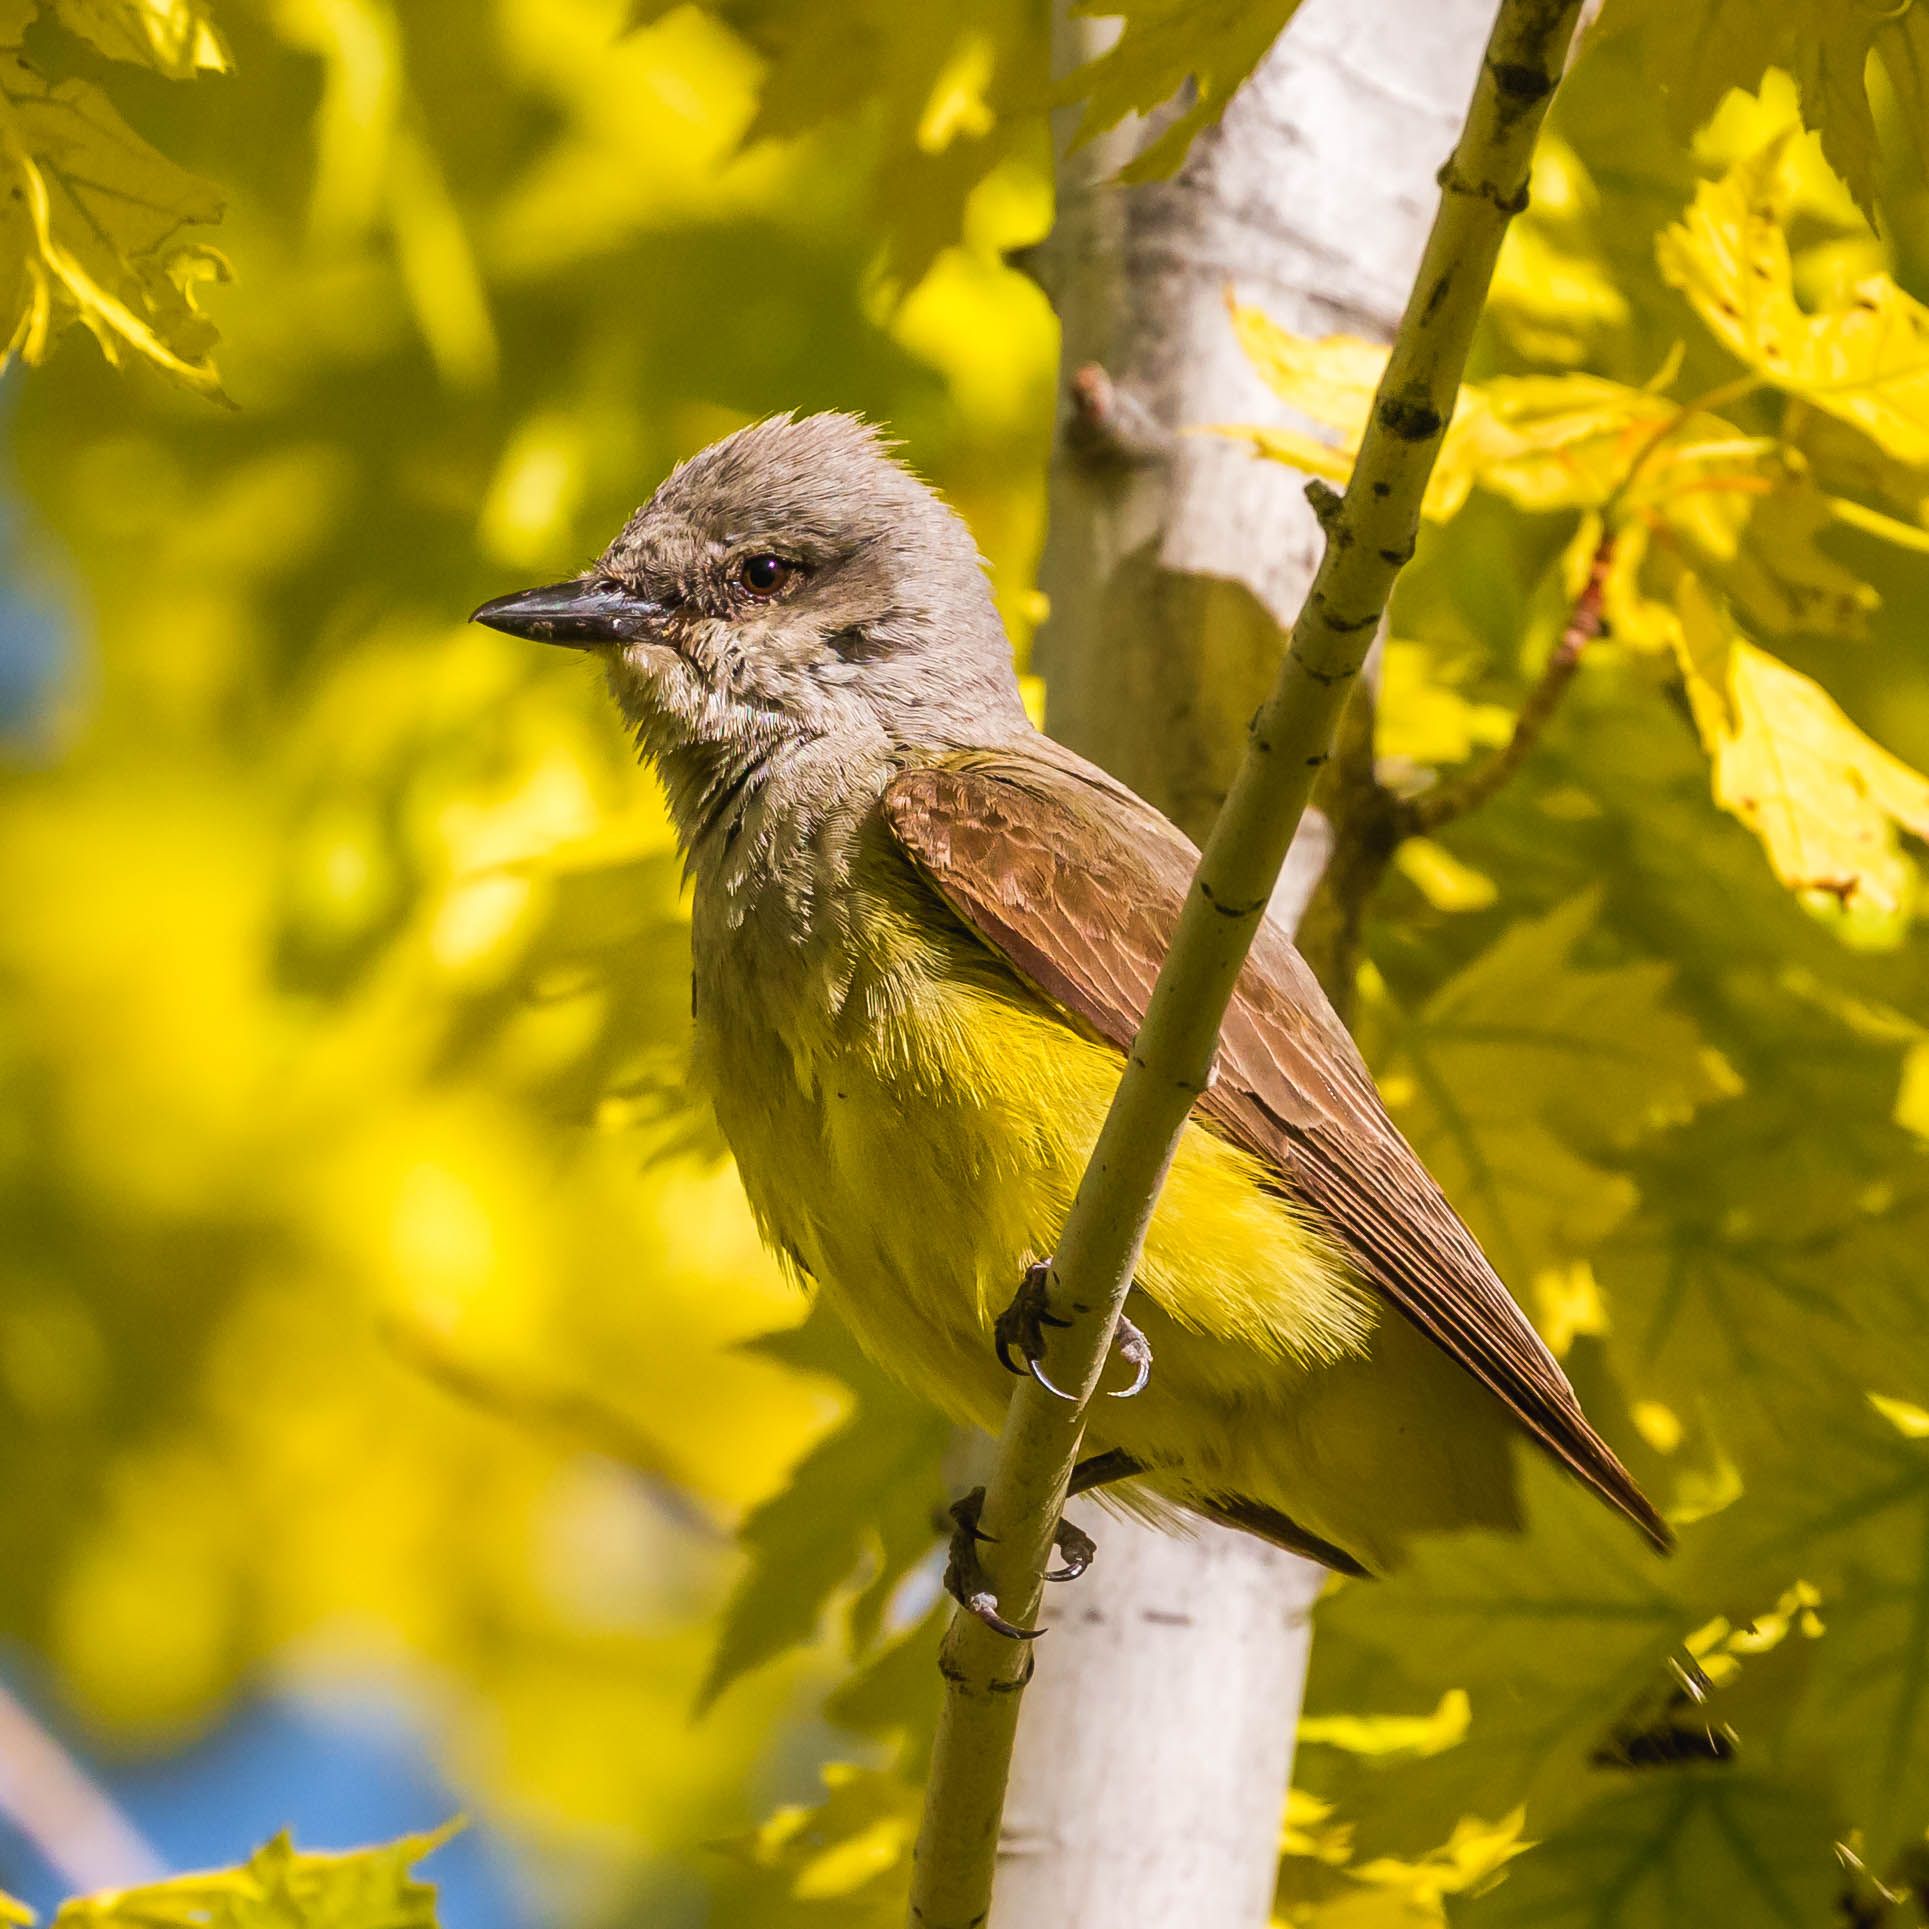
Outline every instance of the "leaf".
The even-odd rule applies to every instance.
[[[857,1393],[851,1412],[805,1453],[783,1489],[749,1513],[738,1535],[749,1562],[726,1607],[700,1700],[706,1706],[734,1681],[787,1649],[811,1641],[828,1602],[855,1581],[859,1587],[851,1611],[852,1642],[861,1648],[874,1639],[891,1592],[911,1566],[932,1548],[942,1491],[936,1468],[953,1429],[938,1411],[899,1388],[863,1359],[820,1304],[801,1328],[757,1344],[759,1353],[833,1372]]]
[[[1407,1818],[1420,1828],[1469,1812],[1495,1816],[1524,1801],[1532,1821],[1575,1799],[1588,1761],[1614,1714],[1662,1674],[1668,1656],[1704,1614],[1680,1593],[1681,1568],[1647,1552],[1589,1495],[1538,1456],[1523,1454],[1519,1462],[1528,1531],[1453,1534],[1420,1542],[1406,1568],[1380,1582],[1344,1588],[1321,1604],[1314,1653],[1319,1714],[1333,1690],[1318,1676],[1364,1650],[1361,1675],[1391,1672],[1409,1681],[1465,1683],[1472,1715],[1464,1740],[1436,1754],[1393,1758],[1367,1769],[1370,1813]]]
[[[1634,1187],[1610,1165],[1622,1148],[1733,1088],[1732,1077],[1705,1053],[1694,1025],[1664,1002],[1670,971],[1648,961],[1588,970],[1573,955],[1596,917],[1597,898],[1586,893],[1545,917],[1518,924],[1435,993],[1419,1013],[1393,1026],[1378,1053],[1382,1088],[1397,1119],[1498,1264],[1520,1289],[1587,1250],[1616,1226],[1634,1204]]]
[[[1686,142],[1732,89],[1755,92],[1769,67],[1782,67],[1797,81],[1804,121],[1819,134],[1824,153],[1865,212],[1873,216],[1881,156],[1866,84],[1866,63],[1882,17],[1879,9],[1823,0],[1609,0],[1598,31],[1603,39],[1624,34],[1630,39],[1642,74],[1678,140]],[[1891,59],[1892,40],[1883,36],[1884,58]]]
[[[1760,1499],[1721,1521],[1709,1554],[1745,1569],[1777,1564],[1817,1588],[1824,1633],[1813,1645],[1811,1678],[1790,1722],[1789,1747],[1805,1758],[1828,1763],[1840,1811],[1865,1834],[1869,1863],[1879,1871],[1905,1842],[1920,1839],[1929,1820],[1929,1439],[1910,1422],[1915,1402],[1890,1400],[1886,1413],[1870,1405],[1825,1408],[1826,1422],[1785,1433],[1782,1462],[1761,1472],[1750,1492]],[[1929,1392],[1920,1364],[1905,1374],[1918,1396]]]
[[[1196,135],[1224,112],[1227,102],[1291,21],[1300,0],[1128,0],[1078,0],[1078,14],[1123,19],[1119,37],[1111,48],[1067,77],[1060,98],[1085,103],[1075,139],[1085,142],[1132,114],[1149,114],[1191,83],[1191,98],[1183,110],[1120,174],[1131,183],[1159,178],[1176,171]]]
[[[1755,647],[1734,628],[1723,606],[1692,577],[1683,577],[1676,594],[1679,657],[1697,726],[1714,763],[1715,799],[1757,833],[1778,876],[1793,890],[1827,896],[1846,908],[1891,914],[1904,904],[1914,874],[1899,845],[1898,830],[1929,839],[1929,780],[1864,735],[1816,683]]]
[[[1702,184],[1683,222],[1665,232],[1656,245],[1662,275],[1685,295],[1708,327],[1730,352],[1762,378],[1861,429],[1887,453],[1908,464],[1929,464],[1929,311],[1882,274],[1858,282],[1845,301],[1813,315],[1797,304],[1786,224],[1787,203],[1783,177],[1785,137],[1736,163],[1720,180]]]
[[[202,72],[228,72],[232,63],[204,0],[52,0],[56,16],[67,27],[113,58],[148,65],[173,78],[188,78]]]
[[[1636,1787],[1597,1800],[1508,1867],[1504,1880],[1486,1893],[1452,1906],[1450,1921],[1474,1929],[1673,1929],[1693,1922],[1802,1929],[1827,1921],[1841,1881],[1828,1805],[1813,1789],[1728,1771],[1653,1771]]]
[[[435,1929],[435,1885],[414,1880],[411,1867],[448,1841],[462,1825],[454,1821],[438,1830],[405,1836],[387,1845],[339,1853],[297,1851],[285,1831],[263,1846],[247,1863],[230,1870],[190,1874],[62,1904],[51,1929]]]
[[[755,1872],[756,1891],[744,1916],[767,1929],[802,1929],[805,1924],[826,1929],[890,1929],[904,1920],[905,1894],[921,1805],[920,1791],[891,1772],[833,1761],[822,1768],[826,1797],[813,1807],[793,1804],[782,1806],[752,1833],[724,1844]]]
[[[36,1921],[35,1911],[0,1890],[0,1924],[8,1925],[10,1929],[32,1929]]]
[[[211,186],[173,165],[131,131],[98,87],[74,78],[51,85],[12,47],[0,46],[0,342],[0,366],[15,353],[31,364],[43,360],[56,331],[75,320],[90,329],[111,364],[133,353],[194,390],[219,398],[219,381],[208,355],[216,336],[194,302],[198,283],[226,272],[218,256],[200,242],[183,239],[183,229],[219,220],[223,201]]]

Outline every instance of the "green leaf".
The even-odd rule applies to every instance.
[[[1683,222],[1663,233],[1656,248],[1664,278],[1683,292],[1717,340],[1761,378],[1858,427],[1890,455],[1913,465],[1929,464],[1929,311],[1883,274],[1864,278],[1841,301],[1813,314],[1795,300],[1783,167],[1786,137],[1735,164],[1720,180],[1702,184]]]
[[[1646,1134],[1733,1089],[1732,1076],[1703,1048],[1694,1024],[1666,1004],[1669,970],[1649,961],[1589,970],[1573,955],[1596,917],[1597,899],[1587,893],[1541,919],[1519,923],[1435,993],[1420,1012],[1392,1028],[1374,1055],[1388,1101],[1402,1127],[1502,1269],[1521,1291],[1592,1247],[1619,1223],[1635,1202],[1632,1183],[1612,1167],[1620,1152]]]
[[[30,363],[43,360],[57,331],[75,320],[90,329],[111,364],[133,355],[204,395],[220,396],[218,376],[208,358],[216,333],[195,304],[199,283],[226,273],[220,257],[182,231],[219,220],[223,202],[213,187],[178,168],[132,133],[97,86],[74,78],[51,85],[14,47],[0,46],[0,367],[16,353]]]
[[[1906,1398],[1845,1408],[1831,1405],[1787,1439],[1780,1465],[1765,1469],[1751,1487],[1751,1503],[1719,1522],[1710,1554],[1740,1568],[1778,1567],[1818,1588],[1824,1634],[1813,1646],[1812,1672],[1791,1722],[1788,1744],[1804,1758],[1827,1764],[1840,1810],[1865,1835],[1867,1860],[1879,1872],[1906,1842],[1921,1838],[1929,1821],[1929,1437],[1918,1424],[1922,1408]],[[1929,1396],[1929,1374],[1899,1363],[1897,1369],[1918,1399]]]
[[[801,1328],[758,1343],[758,1352],[836,1374],[857,1396],[849,1414],[804,1455],[784,1488],[749,1514],[738,1535],[749,1563],[730,1596],[700,1698],[707,1705],[741,1676],[793,1646],[811,1642],[828,1603],[855,1585],[850,1624],[852,1643],[862,1649],[875,1639],[891,1592],[907,1571],[931,1549],[943,1495],[937,1464],[954,1430],[941,1414],[888,1380],[861,1355],[820,1304]]]
[[[1820,895],[1852,910],[1889,914],[1905,905],[1914,871],[1900,849],[1898,830],[1929,839],[1929,780],[1863,734],[1816,683],[1751,644],[1735,628],[1724,606],[1692,577],[1683,577],[1675,597],[1680,661],[1698,727],[1714,763],[1715,799],[1758,834],[1778,876],[1793,890]]]
[[[1600,37],[1629,36],[1642,73],[1677,139],[1684,142],[1709,118],[1731,88],[1755,92],[1769,67],[1781,67],[1797,80],[1804,121],[1819,134],[1823,151],[1865,212],[1873,215],[1881,156],[1866,81],[1866,64],[1882,18],[1881,10],[1832,0],[1608,0],[1599,29]],[[1893,43],[1884,36],[1885,60]]]
[[[726,1844],[752,1871],[753,1895],[743,1917],[767,1929],[892,1929],[904,1920],[906,1888],[921,1804],[920,1791],[891,1772],[845,1763],[829,1763],[821,1770],[827,1794],[816,1806],[784,1805],[750,1835]]]
[[[149,65],[172,77],[187,78],[202,72],[227,72],[232,63],[204,0],[53,0],[56,17],[67,27],[113,58]]]
[[[1681,1593],[1682,1568],[1650,1553],[1590,1495],[1538,1455],[1522,1452],[1520,1465],[1528,1531],[1457,1534],[1420,1542],[1407,1566],[1384,1581],[1345,1587],[1320,1605],[1315,1671],[1345,1664],[1348,1649],[1386,1658],[1370,1669],[1419,1683],[1461,1683],[1468,1692],[1472,1716],[1465,1739],[1445,1751],[1364,1768],[1354,1786],[1372,1792],[1361,1805],[1377,1815],[1406,1817],[1423,1830],[1469,1812],[1493,1816],[1525,1801],[1531,1825],[1584,1795],[1587,1765],[1616,1713],[1664,1675],[1665,1661],[1704,1614]],[[1321,1685],[1317,1709],[1324,1714],[1332,1690]]]
[[[1067,77],[1061,97],[1086,103],[1076,138],[1086,141],[1132,114],[1149,114],[1191,82],[1192,101],[1121,173],[1126,181],[1143,181],[1175,172],[1196,134],[1219,118],[1231,97],[1291,21],[1300,0],[1102,0],[1079,0],[1078,13],[1123,19],[1119,37],[1110,49]]]
[[[1728,1770],[1651,1772],[1639,1785],[1597,1800],[1508,1867],[1504,1879],[1484,1895],[1452,1904],[1449,1920],[1468,1929],[1677,1929],[1697,1922],[1751,1929],[1775,1925],[1806,1929],[1826,1921],[1842,1882],[1827,1802],[1814,1790]]]
[[[444,1844],[462,1825],[455,1821],[438,1830],[410,1835],[386,1845],[339,1853],[297,1851],[285,1831],[263,1846],[244,1864],[230,1870],[196,1873],[65,1903],[53,1919],[53,1929],[436,1929],[435,1886],[413,1878],[412,1866]]]

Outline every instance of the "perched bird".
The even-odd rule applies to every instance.
[[[1050,1254],[1144,1008],[1197,858],[1194,848],[1158,811],[1029,723],[981,560],[963,522],[861,421],[828,414],[761,421],[704,450],[673,471],[585,576],[487,602],[474,616],[501,631],[595,652],[643,755],[660,774],[693,885],[694,1075],[713,1105],[765,1238],[817,1286],[878,1362],[960,1418],[995,1429],[1007,1397],[1000,1363],[1049,1379]],[[1135,1396],[1095,1401],[1077,1486],[1116,1485],[1128,1505],[1195,1510],[1352,1573],[1387,1570],[1417,1531],[1517,1520],[1510,1437],[1522,1430],[1662,1547],[1669,1529],[1588,1421],[1557,1364],[1388,1116],[1354,1044],[1284,932],[1263,923],[1228,1015],[1213,1081],[1188,1125],[1152,1222],[1108,1386]],[[954,1548],[954,1585],[992,1625],[1008,1626],[971,1578],[968,1529]]]

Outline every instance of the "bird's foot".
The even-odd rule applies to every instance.
[[[1045,1630],[1021,1628],[1000,1614],[997,1599],[977,1553],[978,1544],[990,1539],[979,1526],[986,1496],[982,1485],[962,1496],[949,1510],[954,1526],[944,1578],[945,1590],[967,1611],[997,1633],[1019,1641],[1033,1641]],[[1096,1543],[1081,1529],[1061,1517],[1054,1531],[1054,1546],[1065,1564],[1044,1573],[1046,1581],[1061,1582],[1076,1579],[1086,1571],[1096,1554]]]
[[[1065,1401],[1075,1397],[1052,1382],[1042,1368],[1046,1327],[1066,1327],[1070,1322],[1051,1313],[1049,1306],[1051,1262],[1045,1259],[1029,1267],[1014,1299],[994,1323],[994,1346],[1000,1363],[1012,1374],[1028,1373],[1044,1390]],[[1132,1383],[1109,1394],[1115,1398],[1130,1398],[1142,1391],[1151,1376],[1152,1352],[1144,1333],[1122,1313],[1114,1334],[1112,1352],[1132,1369]]]

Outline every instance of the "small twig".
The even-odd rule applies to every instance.
[[[1602,633],[1605,589],[1614,554],[1616,531],[1606,528],[1598,542],[1585,581],[1560,636],[1520,712],[1508,741],[1484,764],[1456,780],[1438,785],[1410,802],[1406,810],[1406,834],[1427,835],[1485,803],[1508,782],[1529,755],[1560,704],[1588,646]]]
[[[1170,452],[1173,439],[1135,392],[1117,382],[1098,362],[1086,362],[1074,370],[1067,383],[1066,446],[1092,464],[1125,468],[1137,467],[1163,460]]]

